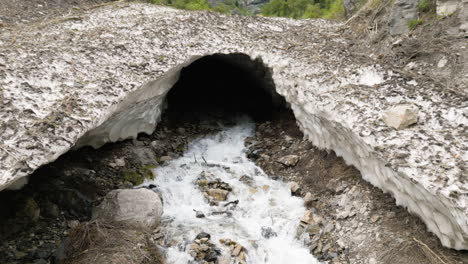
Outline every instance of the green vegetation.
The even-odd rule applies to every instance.
[[[208,1],[204,0],[150,0],[151,3],[161,5],[166,5],[175,7],[180,9],[193,10],[205,10],[209,9]]]
[[[144,166],[135,171],[131,170],[127,170],[123,171],[123,176],[124,180],[129,182],[133,184],[134,185],[139,185],[143,183],[145,179],[154,179],[154,175],[152,171],[152,169],[156,168],[156,166]]]
[[[379,7],[382,3],[382,1],[380,0],[369,0],[369,2],[368,7],[371,8],[375,8]]]
[[[418,10],[421,12],[426,12],[430,11],[433,7],[433,1],[431,0],[421,0],[418,4]]]
[[[421,19],[413,19],[408,22],[408,28],[411,30],[413,30],[418,26],[422,24],[423,24],[424,21]]]
[[[265,4],[261,10],[261,14],[265,16],[275,16],[297,18],[314,18],[337,19],[344,18],[344,11],[343,0],[272,0]],[[148,0],[154,4],[171,6],[176,8],[190,10],[209,10],[217,12],[230,14],[235,13],[245,15],[254,15],[253,12],[243,7],[239,0],[226,0],[215,5],[210,5],[207,0]]]
[[[218,4],[215,6],[210,6],[207,0],[150,0],[150,2],[154,4],[171,6],[176,8],[188,10],[209,10],[221,13],[238,13],[244,15],[252,15],[248,10],[240,6],[239,2],[236,0],[228,0]]]
[[[298,19],[301,18],[318,18],[335,19],[339,19],[344,17],[344,11],[343,0],[272,0],[263,6],[262,10],[262,14],[266,16],[273,16],[290,17]]]

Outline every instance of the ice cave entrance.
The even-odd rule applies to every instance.
[[[246,114],[257,121],[270,119],[274,115],[285,108],[285,99],[276,92],[271,70],[259,58],[253,59],[244,54],[235,53],[233,54],[217,54],[201,57],[182,69],[178,80],[168,94],[166,98],[168,105],[166,112],[170,119],[191,118],[194,113],[216,114],[223,119],[228,116]]]

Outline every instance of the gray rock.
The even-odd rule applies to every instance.
[[[277,235],[276,231],[275,233],[274,230],[270,227],[262,227],[261,230],[261,234],[264,238],[268,239],[272,237],[276,237]]]
[[[166,162],[170,161],[171,159],[172,161],[172,157],[168,156],[163,156],[159,158],[159,161],[163,163]]]
[[[456,12],[456,10],[460,7],[461,1],[455,0],[437,0],[436,7],[436,11],[438,16],[447,16],[452,14]]]
[[[198,234],[195,238],[195,240],[200,240],[204,238],[207,238],[208,240],[211,239],[211,235],[205,232],[202,232]]]
[[[42,209],[42,215],[46,217],[53,218],[57,218],[60,214],[60,210],[57,205],[51,202],[47,202],[43,204]]]
[[[304,203],[306,204],[311,202],[315,199],[314,198],[310,192],[307,192],[304,197],[303,200],[304,198]]]
[[[205,214],[204,213],[200,211],[194,210],[196,215],[196,218],[205,218]]]
[[[254,182],[253,178],[247,175],[243,175],[239,178],[239,182],[240,181],[245,184],[249,186],[252,186]]]
[[[409,31],[408,23],[412,20],[417,18],[418,11],[417,6],[420,0],[396,0],[393,6],[389,22],[389,33],[392,35],[398,35],[408,33]]]
[[[465,34],[463,34],[466,39],[468,36],[468,0],[462,0],[461,2],[460,11],[458,15],[458,17],[460,21],[460,28],[459,26],[460,31]]]
[[[288,167],[292,167],[296,166],[299,160],[299,156],[295,155],[288,155],[283,157],[282,156],[279,160],[278,158],[278,162]]]
[[[132,151],[134,155],[132,158],[137,162],[142,165],[155,165],[156,163],[156,157],[152,149],[151,148],[143,147],[133,147]]]
[[[346,17],[351,17],[356,10],[358,1],[356,0],[344,0],[344,2],[343,3]]]
[[[154,228],[159,224],[163,210],[160,198],[155,192],[144,188],[138,189],[121,189],[112,191],[108,193],[102,203],[93,210],[93,219],[97,219],[112,222],[118,222],[134,226],[146,228]]]
[[[418,119],[419,110],[417,106],[410,104],[402,104],[393,107],[385,112],[382,117],[383,121],[389,126],[393,127],[396,129],[403,129],[413,124],[417,123]]]
[[[311,235],[318,235],[320,233],[321,229],[319,224],[314,223],[309,225],[305,228],[305,231],[309,233]]]
[[[333,223],[332,222],[328,222],[328,223],[324,225],[323,232],[325,234],[330,232],[334,230],[335,227]]]
[[[22,204],[21,207],[17,213],[18,217],[24,218],[26,221],[31,222],[35,222],[39,219],[41,210],[35,200],[31,198],[27,198]]]
[[[297,193],[300,189],[300,187],[298,183],[293,181],[291,182],[289,182],[288,185],[291,191],[291,195],[292,193],[293,195]]]

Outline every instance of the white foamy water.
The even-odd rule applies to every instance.
[[[167,252],[168,263],[179,264],[189,263],[194,260],[189,254],[190,244],[198,233],[203,232],[210,233],[212,242],[225,254],[229,256],[229,249],[219,243],[219,239],[230,239],[239,243],[247,249],[247,263],[258,264],[262,263],[275,264],[310,264],[319,263],[309,252],[305,245],[295,238],[297,226],[305,211],[302,199],[292,197],[287,184],[269,179],[261,169],[246,158],[244,140],[254,132],[254,124],[247,122],[242,122],[237,126],[225,129],[221,132],[192,142],[184,156],[156,169],[157,176],[155,180],[144,184],[154,184],[161,193],[163,199],[164,209],[163,221],[166,222],[167,237],[174,242]],[[209,215],[214,211],[226,211],[225,202],[221,202],[219,206],[210,206],[195,183],[197,179],[203,171],[229,184],[233,189],[226,202],[230,201],[239,200],[237,207],[231,211],[233,216],[219,215]],[[278,235],[267,239],[261,235],[262,228],[272,228]],[[238,180],[243,175],[247,175],[253,178],[252,187]],[[196,218],[194,209],[203,212],[206,218]],[[202,156],[208,164],[217,166],[207,166]]]

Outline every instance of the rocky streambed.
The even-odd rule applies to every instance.
[[[190,263],[194,260],[200,263],[273,263],[318,263],[307,247],[309,237],[297,232],[300,225],[300,220],[306,213],[303,199],[292,196],[288,185],[280,181],[276,181],[269,177],[246,156],[245,138],[254,134],[254,123],[240,120],[238,125],[224,129],[217,134],[199,139],[189,144],[188,151],[181,157],[155,169],[156,178],[145,183],[161,194],[164,204],[163,230],[165,228],[165,239],[163,244],[167,249],[167,263]]]

